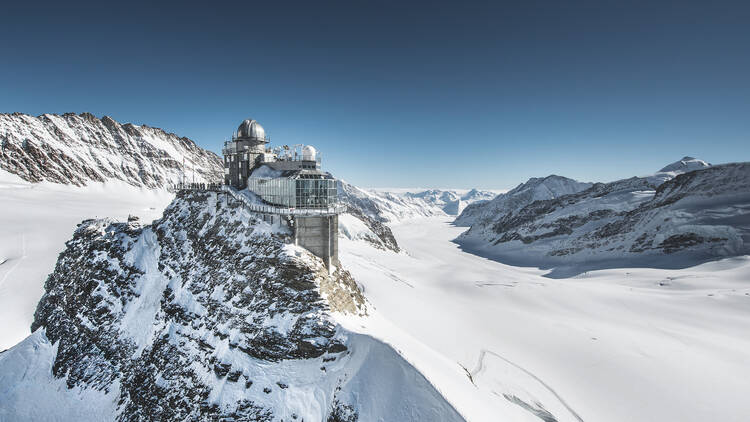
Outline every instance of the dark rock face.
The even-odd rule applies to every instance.
[[[340,202],[346,206],[346,212],[361,220],[379,239],[368,239],[369,243],[377,248],[382,248],[391,250],[398,253],[400,249],[394,236],[390,228],[385,224],[387,220],[381,216],[381,210],[378,204],[370,198],[359,195],[360,190],[352,185],[339,180],[337,182],[338,198]]]
[[[222,160],[215,154],[199,147],[190,139],[143,125],[121,124],[106,116],[100,119],[88,113],[79,114],[69,113],[62,115],[47,114],[36,117],[15,113],[11,114],[0,114],[0,168],[31,182],[47,181],[81,186],[91,182],[102,182],[108,180],[121,180],[134,186],[153,188],[165,188],[178,182],[184,173],[201,182],[219,182],[223,176]]]
[[[390,228],[385,224],[375,219],[364,214],[362,210],[350,205],[347,208],[347,212],[359,219],[377,236],[377,239],[368,239],[369,243],[375,247],[381,249],[387,249],[396,252],[400,251],[398,244]]]
[[[50,341],[59,345],[52,372],[66,379],[67,385],[108,391],[117,385],[119,420],[275,420],[271,408],[257,400],[258,393],[271,396],[289,387],[289,379],[258,380],[250,362],[266,365],[292,361],[307,362],[316,369],[326,360],[349,353],[335,325],[325,316],[329,309],[316,288],[324,277],[330,288],[342,277],[347,285],[337,290],[337,300],[352,309],[361,310],[365,301],[347,273],[342,270],[330,277],[312,255],[285,246],[285,230],[251,219],[241,208],[220,200],[215,193],[180,194],[166,210],[162,219],[149,226],[90,219],[80,224],[45,284],[46,292],[38,306],[31,330],[44,329]],[[220,406],[209,400],[216,384],[225,382],[247,390],[246,398]],[[338,415],[341,410],[334,406],[331,415]]]

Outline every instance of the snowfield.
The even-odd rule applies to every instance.
[[[680,270],[635,268],[592,271],[568,279],[549,279],[542,270],[509,266],[461,251],[452,241],[466,229],[452,225],[447,217],[412,219],[391,226],[405,254],[376,250],[365,243],[343,239],[339,242],[342,265],[350,271],[375,309],[369,318],[340,317],[347,328],[372,335],[393,346],[435,385],[466,419],[472,421],[522,420],[593,421],[747,421],[750,414],[750,331],[750,256],[730,258]]]
[[[106,183],[92,183],[84,188],[43,182],[34,184],[26,182],[16,176],[0,170],[0,328],[0,351],[9,348],[28,336],[36,305],[43,293],[44,282],[53,269],[59,253],[64,249],[76,226],[84,219],[107,216],[123,222],[130,215],[140,216],[141,221],[148,222],[161,216],[163,209],[174,197],[174,193],[135,187],[119,181],[110,181]]]

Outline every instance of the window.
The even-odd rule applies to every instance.
[[[319,176],[301,175],[299,179],[278,178],[270,179],[248,178],[248,188],[268,203],[284,206],[302,208],[328,208],[336,203],[337,195],[334,179],[323,179]]]

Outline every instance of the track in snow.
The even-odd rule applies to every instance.
[[[532,378],[541,385],[548,391],[556,397],[559,401],[578,421],[583,422],[583,420],[567,403],[555,390],[536,375],[530,371],[517,364],[495,352],[483,348],[480,352],[477,363],[474,369],[468,373],[470,379],[474,384],[477,377],[485,368],[485,358],[487,354],[497,357],[506,363],[516,368]],[[535,413],[539,412],[527,404],[525,406],[520,403],[526,403],[512,395],[504,394],[502,395],[510,401],[520,405]]]
[[[21,256],[16,262],[6,273],[0,281],[0,288],[3,286],[8,277],[20,264],[27,256],[26,249],[25,234],[22,234],[22,245],[21,247],[22,251]],[[3,259],[0,263],[0,265],[5,264],[9,259]]]

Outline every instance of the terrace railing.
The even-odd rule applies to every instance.
[[[214,183],[188,183],[184,184],[176,184],[176,189],[182,191],[200,191],[223,192],[228,194],[241,203],[248,210],[252,212],[296,216],[325,216],[339,214],[346,211],[346,207],[340,204],[322,208],[304,208],[284,207],[260,203],[255,202],[232,187],[227,185]]]
[[[302,208],[284,207],[267,204],[258,203],[253,201],[249,198],[230,186],[223,185],[222,190],[232,196],[237,200],[242,203],[244,207],[250,211],[254,212],[285,215],[296,216],[325,216],[339,214],[345,211],[345,206],[338,204],[324,208]]]

